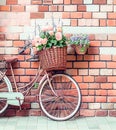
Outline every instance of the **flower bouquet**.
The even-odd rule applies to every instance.
[[[67,47],[67,39],[65,35],[63,33],[62,28],[62,24],[61,20],[59,20],[59,24],[56,26],[54,22],[54,19],[52,19],[52,25],[50,25],[47,23],[40,31],[40,33],[38,37],[34,38],[33,42],[35,45],[37,49],[39,56],[40,61],[41,63],[41,67],[46,70],[48,71],[51,70],[57,70],[61,69],[62,70],[66,69],[66,63]]]

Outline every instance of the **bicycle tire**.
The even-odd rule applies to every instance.
[[[5,77],[1,78],[0,83],[0,92],[8,92],[12,91],[12,88],[10,87],[11,83],[8,78],[7,76],[3,76]],[[3,98],[0,97],[0,114],[4,112],[8,106],[7,99]]]
[[[62,121],[67,120],[71,118],[76,114],[80,107],[81,101],[81,94],[80,89],[76,81],[70,76],[66,74],[62,74],[62,73],[60,74],[55,74],[51,77],[50,82],[51,80],[52,87],[55,92],[57,95],[57,96],[53,93],[49,86],[49,84],[48,80],[45,80],[40,89],[39,98],[39,100],[40,106],[42,110],[45,114],[46,116],[53,120],[60,121]]]

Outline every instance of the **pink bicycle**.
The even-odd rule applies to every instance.
[[[33,80],[32,80],[27,84],[21,87],[17,85],[14,74],[13,70],[12,65],[15,61],[16,63],[18,59],[16,58],[11,57],[6,59],[2,62],[0,62],[0,114],[4,112],[6,109],[8,105],[13,105],[20,106],[20,109],[24,101],[25,96],[27,96],[32,88],[33,88],[35,84],[37,84],[37,88],[36,88],[38,91],[37,97],[37,101],[40,105],[41,109],[45,114],[45,115],[54,120],[67,120],[71,118],[76,114],[80,107],[81,101],[81,93],[79,87],[77,83],[70,75],[63,73],[57,73],[52,71],[48,72],[46,70],[42,70],[40,66],[39,66],[36,74]],[[10,68],[14,81],[15,91],[12,90],[14,90],[12,85],[9,79],[6,75],[6,71],[4,71],[6,64],[8,64]]]

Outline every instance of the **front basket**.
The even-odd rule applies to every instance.
[[[55,48],[46,49],[39,52],[39,57],[42,69],[49,71],[54,70],[65,70],[66,68],[66,63],[67,51],[67,47],[53,47]]]

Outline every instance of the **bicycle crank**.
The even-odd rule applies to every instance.
[[[7,103],[11,105],[19,106],[23,103],[24,99],[24,97],[22,93],[18,92],[0,92],[0,100],[3,99],[7,99]]]

